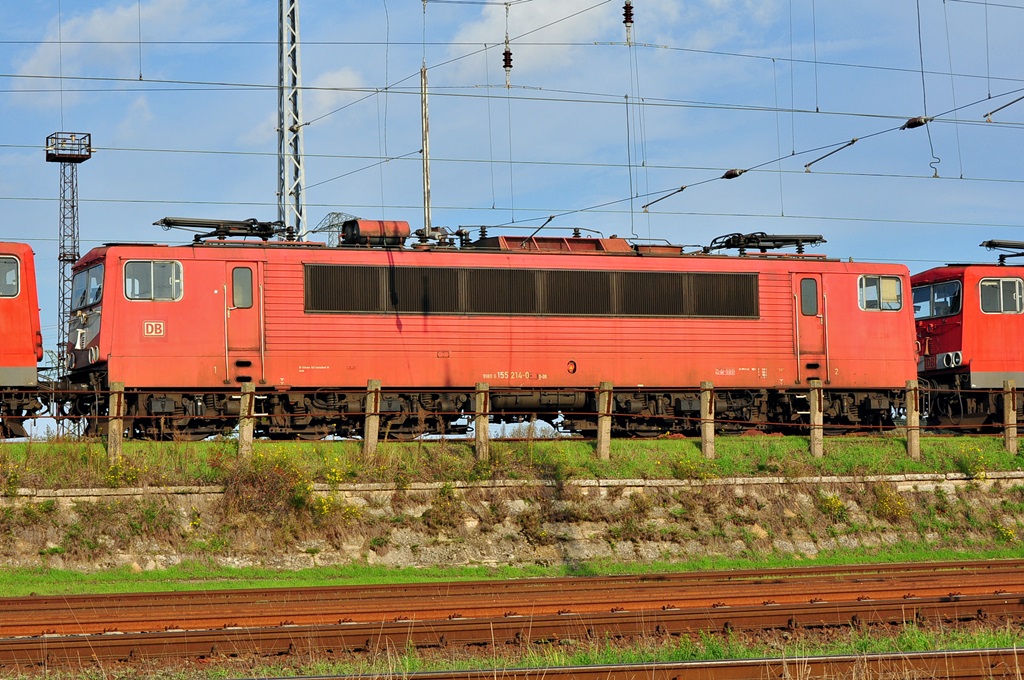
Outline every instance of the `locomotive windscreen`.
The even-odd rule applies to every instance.
[[[306,264],[304,273],[306,313],[406,313],[462,315],[516,315],[759,318],[758,275],[752,273],[598,271],[584,270],[456,269],[437,267],[382,267]]]

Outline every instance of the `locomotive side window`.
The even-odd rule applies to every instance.
[[[861,309],[872,311],[896,311],[902,309],[902,288],[900,278],[895,276],[865,275],[859,278],[859,304]]]
[[[800,280],[800,300],[801,314],[805,316],[816,316],[818,313],[818,288],[816,279],[805,278]]]
[[[104,266],[100,264],[74,274],[72,281],[72,311],[93,305],[99,302],[102,297],[102,289]]]
[[[246,309],[253,307],[253,283],[252,270],[247,267],[237,267],[232,269],[232,304],[235,309]]]
[[[182,272],[181,263],[174,261],[133,261],[125,264],[125,295],[130,300],[161,301],[175,301],[182,298]]]
[[[0,257],[0,297],[16,297],[19,293],[19,263],[17,259],[13,257]]]
[[[759,319],[759,276],[755,273],[584,271],[516,269],[453,269],[434,267],[371,267],[315,264],[304,265],[305,312],[310,313],[407,313],[480,315],[484,314],[533,316],[548,315],[719,318]]]
[[[981,307],[983,312],[989,313],[1018,314],[1024,311],[1022,307],[1022,280],[1015,278],[1004,278],[1002,279],[981,279],[980,286]]]
[[[920,286],[913,288],[913,294],[914,314],[916,319],[934,318],[957,315],[961,310],[961,282],[957,280],[928,285]]]

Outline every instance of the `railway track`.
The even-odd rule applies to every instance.
[[[809,657],[785,659],[757,659],[616,665],[579,666],[560,668],[532,668],[443,672],[426,672],[403,674],[408,680],[572,680],[747,680],[764,680],[768,678],[799,678],[803,680],[833,680],[873,678],[955,678],[959,680],[991,680],[1000,678],[1017,679],[1021,677],[1023,660],[1016,649],[985,649],[966,651]],[[365,676],[332,676],[338,678],[361,678]],[[326,675],[307,680],[326,680]]]
[[[152,659],[227,657],[370,652],[384,648],[527,645],[580,640],[682,635],[703,631],[746,631],[928,622],[955,622],[1024,617],[1024,560],[975,563],[944,563],[573,579],[539,579],[515,581],[147,594],[120,596],[33,597],[0,599],[0,666],[41,666]]]
[[[1024,592],[1024,560],[953,562],[684,573],[629,576],[439,583],[121,594],[116,596],[32,596],[0,599],[0,637],[146,632],[174,629],[194,630],[287,625],[326,625],[342,623],[545,615],[751,606],[808,604],[812,599],[832,603],[866,600],[949,597]]]

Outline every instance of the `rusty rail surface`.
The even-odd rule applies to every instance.
[[[1024,593],[1024,560],[954,562],[670,574],[608,577],[527,579],[499,581],[301,588],[226,590],[172,593],[143,593],[108,596],[34,596],[0,599],[0,637],[148,632],[175,629],[199,630],[290,625],[325,625],[354,622],[425,621],[459,618],[502,618],[513,615],[593,614],[621,610],[635,612],[681,609],[808,604],[809,600],[836,603],[870,599],[876,601]]]
[[[960,680],[991,680],[997,678],[1019,679],[1022,675],[1022,661],[1016,649],[984,649],[964,651],[800,657],[789,659],[757,659],[584,666],[557,668],[535,668],[433,672],[403,673],[402,677],[408,680],[566,680],[730,680],[764,680],[768,678],[798,678],[802,680],[830,680],[888,678],[956,678]],[[350,680],[370,676],[318,676],[308,680],[325,680],[329,677]]]
[[[0,639],[0,667],[45,667],[113,662],[137,662],[148,660],[255,657],[331,655],[389,649],[505,646],[690,634],[702,631],[719,632],[911,623],[947,623],[1024,616],[1024,595],[1007,596],[974,596],[876,602],[812,603],[790,606],[725,607],[702,609],[508,617],[338,624],[326,626],[278,626],[270,628],[235,628],[195,631],[176,630],[146,633],[27,637]]]
[[[988,562],[899,565],[574,579],[555,579],[312,589],[225,591],[157,595],[158,606],[146,595],[72,598],[46,597],[9,598],[1,602],[3,627],[59,627],[61,617],[78,622],[64,626],[79,632],[15,637],[8,632],[0,641],[0,667],[29,667],[133,660],[346,653],[412,647],[524,645],[565,641],[693,634],[698,631],[729,631],[991,620],[1024,617],[1024,571],[1021,560]],[[127,624],[144,626],[140,632],[126,632]],[[191,613],[190,627],[177,623]],[[177,606],[166,598],[182,598]]]

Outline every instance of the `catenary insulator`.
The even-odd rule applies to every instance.
[[[623,15],[624,17],[623,22],[626,28],[626,42],[630,44],[632,43],[633,12],[633,9],[631,0],[626,0],[623,9]]]
[[[912,129],[923,126],[933,119],[927,117],[921,116],[912,118],[908,119],[907,122],[902,125],[900,129]]]
[[[507,36],[506,35],[505,49],[503,53],[503,66],[506,76],[506,88],[510,88],[510,78],[512,67],[512,51],[511,51]]]

